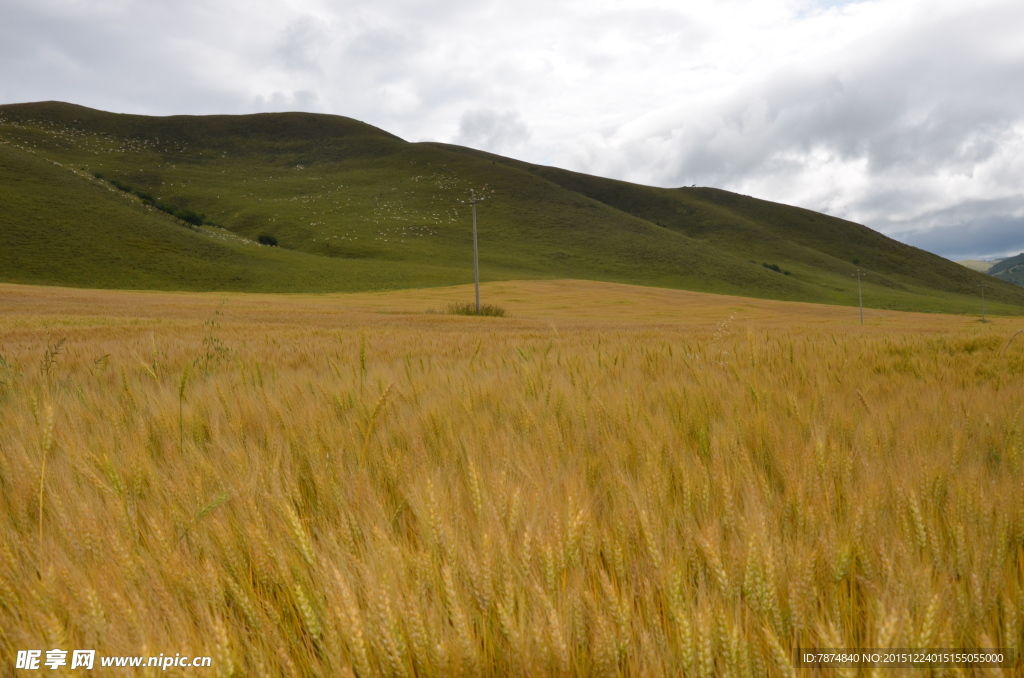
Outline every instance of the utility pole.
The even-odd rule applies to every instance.
[[[487,199],[485,198],[477,198],[474,191],[471,187],[469,190],[469,204],[473,211],[473,282],[476,287],[476,314],[480,315],[480,256],[476,246],[476,204]],[[483,193],[487,193],[487,186],[483,185]]]
[[[480,286],[479,269],[477,228],[476,205],[477,200],[473,189],[471,189],[471,206],[472,214],[473,236],[474,277],[475,283],[475,296],[476,314],[479,316],[481,312],[480,293],[479,284]]]
[[[857,269],[858,291],[859,308],[860,316],[860,323],[863,327],[864,323],[863,305],[862,296],[861,273],[859,269]]]
[[[986,283],[984,281],[980,283],[982,294],[982,307],[983,317],[982,321],[983,323],[987,322],[986,318],[985,301],[985,287]]]
[[[476,203],[487,199],[484,197],[476,198],[474,189],[470,189],[471,199],[470,201],[472,214],[473,236],[474,279],[475,283],[475,297],[476,315],[481,315],[480,293],[479,284],[480,286],[477,228]],[[482,192],[486,194],[487,185],[485,185]],[[464,204],[464,200],[459,202]]]

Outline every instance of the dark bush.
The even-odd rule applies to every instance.
[[[272,235],[266,234],[260,234],[258,237],[258,242],[263,245],[274,246],[278,246],[278,241],[276,237]]]
[[[189,224],[195,226],[199,226],[203,224],[205,220],[205,215],[196,213],[189,210],[177,210],[174,214],[175,216]]]
[[[446,309],[449,314],[468,315],[477,315],[475,303],[465,302],[467,303],[449,304]],[[481,304],[479,315],[483,316],[502,317],[506,315],[505,309],[497,306],[485,304]]]
[[[108,182],[119,190],[132,193],[146,203],[192,226],[199,226],[208,223],[205,215],[190,210],[177,208],[172,205],[160,202],[151,193],[134,189],[130,186],[118,180],[113,179]],[[93,174],[97,179],[106,180],[101,173]],[[273,245],[277,244],[275,239]]]
[[[791,271],[781,269],[777,264],[762,263],[765,268],[781,273],[785,275],[791,275]]]

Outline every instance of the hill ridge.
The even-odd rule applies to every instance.
[[[657,188],[542,166],[450,144],[407,141],[371,125],[343,116],[307,113],[156,117],[110,113],[59,102],[0,105],[0,182],[8,208],[0,217],[0,233],[10,245],[0,251],[0,280],[81,286],[270,291],[335,291],[447,285],[471,281],[470,230],[465,200],[470,187],[490,191],[480,209],[481,271],[484,279],[578,278],[787,300],[856,304],[855,270],[863,269],[866,305],[893,309],[972,312],[975,286],[987,277],[842,219],[712,188]],[[994,312],[1019,313],[1024,307],[1024,290],[988,278]],[[95,173],[152,200],[134,206],[123,196],[95,192]],[[188,228],[154,209],[204,215],[214,224]],[[261,234],[277,240],[281,248],[254,244]]]

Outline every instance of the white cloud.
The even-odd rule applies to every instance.
[[[457,144],[494,152],[513,150],[523,145],[529,138],[530,134],[528,128],[517,113],[511,111],[501,112],[486,108],[479,108],[467,111],[461,116],[458,133],[454,140]]]

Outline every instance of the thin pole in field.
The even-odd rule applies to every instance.
[[[476,314],[479,316],[481,312],[479,281],[479,271],[478,248],[477,230],[476,201],[475,192],[471,188],[471,204],[472,214],[473,236],[474,275],[475,285],[475,296]]]
[[[982,297],[982,308],[983,316],[982,323],[987,322],[986,316],[985,299],[985,288],[986,282],[980,282]]]
[[[864,325],[863,303],[862,298],[861,273],[859,268],[856,273],[858,282],[858,298],[859,302],[860,322],[861,325]]]
[[[470,189],[473,232],[473,247],[474,269],[475,297],[476,315],[481,315],[479,265],[477,227],[476,203],[485,200],[485,196],[476,197],[474,189]],[[486,183],[482,190],[485,195],[487,191]],[[465,201],[460,201],[463,205]]]

